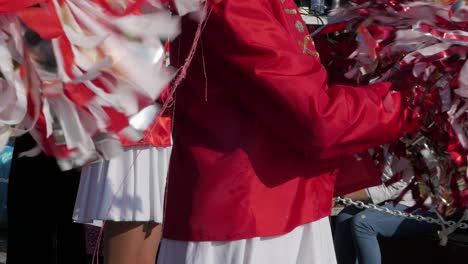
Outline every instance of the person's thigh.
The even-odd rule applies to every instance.
[[[337,260],[338,264],[354,264],[356,257],[354,247],[355,249],[352,234],[351,225],[352,221],[356,214],[357,214],[363,210],[358,208],[354,206],[346,206],[336,217],[334,223],[334,243]]]
[[[352,218],[357,214],[362,211],[364,210],[353,206],[346,206],[341,211],[335,218],[335,224],[338,224],[349,221]]]
[[[342,254],[343,251],[348,251],[352,249],[352,244],[351,246],[352,241],[351,228],[353,218],[359,213],[363,211],[363,209],[360,209],[354,206],[347,206],[335,217],[333,229],[334,233],[334,239],[335,247],[337,251],[337,254]]]
[[[353,228],[356,232],[364,234],[379,235],[387,237],[391,236],[395,233],[399,226],[404,220],[404,218],[379,211],[371,209],[366,209],[357,214],[353,220]],[[403,209],[403,207],[396,208],[391,204],[384,205],[391,210]]]
[[[394,237],[400,237],[418,234],[435,233],[440,229],[438,224],[429,223],[412,219],[404,218],[393,234]],[[421,210],[416,211],[411,214],[419,215],[423,216],[438,219],[437,215],[432,211],[427,211],[425,212]]]
[[[404,217],[369,209],[367,209],[356,215],[355,223],[358,225],[364,226],[377,235],[385,237],[395,237],[422,233],[435,232],[438,227],[436,224],[431,224],[410,219]],[[404,211],[409,207],[399,204],[395,206],[390,203],[383,206],[391,210]],[[430,215],[430,213],[424,213],[424,215]]]

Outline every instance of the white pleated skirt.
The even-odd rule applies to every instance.
[[[101,220],[118,221],[151,221],[162,223],[163,215],[163,205],[171,148],[158,148],[145,146],[128,148],[119,156],[108,161],[92,164],[86,167],[82,171],[78,193],[75,205],[73,218],[76,222],[85,223],[90,223]]]
[[[300,226],[289,233],[284,235],[273,237],[263,237],[233,241],[225,242],[192,242],[163,239],[159,253],[158,264],[335,264],[336,260],[329,220],[328,217],[311,223]]]

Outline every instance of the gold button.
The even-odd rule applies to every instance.
[[[310,35],[306,35],[303,41],[300,41],[298,42],[304,54],[305,54],[318,58],[320,57],[318,52],[314,51],[309,49],[308,44],[311,43],[312,45],[314,44],[312,39]]]
[[[297,29],[300,33],[304,33],[305,31],[304,25],[299,21],[297,21],[296,20],[295,25]]]
[[[295,9],[284,9],[286,14],[292,15],[297,14],[297,10]]]

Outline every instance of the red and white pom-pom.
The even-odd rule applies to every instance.
[[[8,141],[9,137],[18,134],[21,132],[13,127],[18,124],[25,118],[27,111],[27,96],[25,86],[22,80],[19,68],[15,68],[15,64],[21,63],[23,47],[22,44],[22,30],[19,21],[16,17],[9,15],[2,15],[0,18],[0,70],[1,74],[0,83],[0,148],[1,151]],[[1,10],[2,3],[0,3]]]
[[[343,81],[356,84],[366,84],[378,81],[389,80],[393,82],[393,88],[401,92],[414,115],[420,117],[419,132],[404,137],[400,142],[392,144],[391,148],[398,154],[411,160],[419,184],[413,190],[418,204],[413,208],[422,207],[425,199],[432,198],[432,203],[441,215],[450,215],[457,209],[468,208],[468,177],[466,172],[468,155],[468,8],[462,0],[452,1],[450,6],[424,1],[402,1],[379,0],[375,1],[352,1],[358,2],[346,8],[337,10],[329,19],[329,24],[315,33],[318,49],[330,49],[333,56],[325,57],[324,65],[330,67],[330,81]],[[337,38],[331,43],[328,38]],[[326,35],[334,32],[334,36]]]
[[[12,135],[15,126],[31,133],[45,152],[56,157],[63,169],[80,166],[97,157],[110,158],[121,151],[121,139],[135,141],[141,139],[143,132],[152,122],[159,112],[154,102],[176,73],[166,66],[165,41],[173,39],[179,32],[179,20],[167,8],[168,0],[125,0],[121,1],[99,0],[27,0],[20,4],[0,0],[0,15],[3,38],[0,42],[1,70],[3,74],[2,89],[5,95],[0,102],[0,144]],[[23,49],[21,38],[23,33],[17,17],[28,27],[50,42],[54,54],[45,59],[55,62],[56,70],[43,66],[44,60],[38,60],[36,54],[48,54],[40,50],[48,46]],[[201,8],[201,0],[178,0],[172,3],[180,9],[180,13],[191,12]],[[20,79],[19,70],[13,70],[13,61],[21,64],[22,74]],[[17,32],[11,34],[9,20],[15,22]]]

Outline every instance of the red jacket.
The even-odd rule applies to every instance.
[[[367,87],[327,86],[327,73],[322,66],[293,0],[220,0],[210,3],[209,18],[185,80],[177,89],[176,95],[174,144],[168,181],[164,236],[169,239],[192,241],[224,241],[285,234],[300,225],[309,223],[330,214],[336,173],[342,164],[342,157],[397,139],[403,132],[404,114],[399,93],[392,94],[394,111],[384,110],[382,99],[388,92],[389,84],[383,83]],[[171,61],[180,67],[189,51],[196,29],[196,22],[186,18],[183,22],[182,34],[171,46],[173,51]]]

